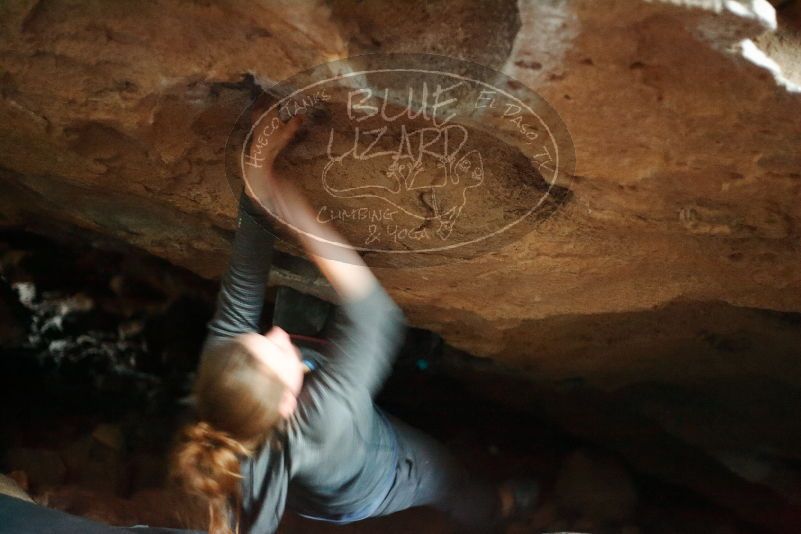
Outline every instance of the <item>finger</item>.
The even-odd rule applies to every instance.
[[[288,121],[283,128],[282,131],[280,146],[281,151],[295,136],[300,127],[302,120],[300,116],[295,116]]]
[[[302,123],[302,118],[297,115],[290,119],[287,123],[283,124],[274,135],[271,145],[272,145],[271,150],[276,154],[284,149],[294,136]]]
[[[300,115],[296,115],[287,122],[286,127],[288,132],[290,136],[294,136],[297,131],[303,123],[303,117]]]

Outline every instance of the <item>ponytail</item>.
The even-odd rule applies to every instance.
[[[215,429],[205,422],[199,422],[185,428],[182,433],[182,440],[175,452],[173,462],[173,477],[178,480],[186,491],[207,501],[208,505],[210,534],[235,534],[230,526],[231,506],[233,501],[237,518],[235,532],[239,533],[239,511],[241,500],[241,486],[240,461],[243,456],[250,456],[253,452],[226,433]]]
[[[173,478],[179,482],[187,493],[200,497],[208,507],[210,534],[233,534],[230,524],[235,514],[238,533],[242,496],[241,459],[251,456],[283,427],[279,406],[287,386],[273,373],[267,370],[245,345],[234,338],[207,350],[203,356],[194,387],[198,422],[183,428],[172,461]]]

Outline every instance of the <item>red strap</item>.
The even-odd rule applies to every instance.
[[[316,337],[290,333],[289,335],[291,340],[297,340],[311,343],[313,344],[326,345],[330,344],[328,339]]]

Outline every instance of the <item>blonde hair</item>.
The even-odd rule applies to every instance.
[[[208,502],[210,534],[233,534],[230,524],[233,509],[235,513],[235,530],[239,533],[239,514],[242,496],[241,460],[250,456],[269,439],[282,423],[278,406],[287,386],[259,362],[245,346],[234,338],[204,353],[194,388],[198,421],[182,429],[179,443],[173,455],[172,475],[186,491]]]

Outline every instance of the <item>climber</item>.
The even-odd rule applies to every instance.
[[[439,443],[374,406],[373,397],[387,377],[404,334],[404,317],[355,250],[333,244],[345,242],[332,226],[319,223],[305,198],[294,185],[277,176],[272,164],[283,147],[292,139],[302,120],[296,117],[260,131],[249,148],[247,169],[230,267],[223,280],[194,387],[197,422],[185,428],[174,458],[173,471],[187,490],[208,500],[210,533],[275,532],[286,507],[307,518],[341,524],[384,515],[415,506],[430,505],[447,512],[470,529],[485,531],[534,503],[537,496],[536,483],[506,483],[497,488],[474,480]],[[336,329],[330,340],[328,354],[309,363],[285,331],[275,325],[262,335],[258,327],[275,239],[268,229],[268,213],[294,230],[305,251],[331,283],[341,301]]]

